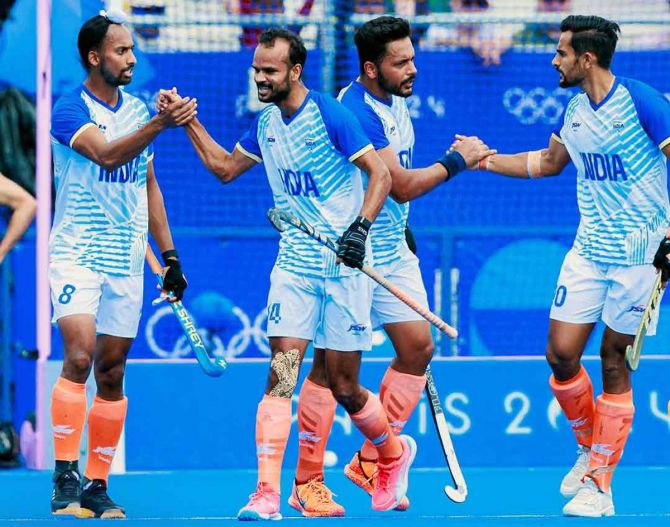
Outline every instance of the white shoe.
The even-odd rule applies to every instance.
[[[567,503],[563,509],[563,514],[567,516],[593,517],[612,516],[615,512],[611,491],[607,493],[600,490],[592,478],[586,478],[574,498]]]
[[[582,484],[582,479],[587,470],[590,454],[590,448],[580,445],[579,444],[577,451],[578,456],[574,465],[563,479],[560,488],[560,492],[564,497],[569,498],[574,497],[577,493]]]

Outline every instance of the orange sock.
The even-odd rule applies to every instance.
[[[569,421],[578,443],[583,446],[590,448],[592,441],[594,414],[595,408],[592,383],[583,365],[576,376],[566,381],[557,381],[552,374],[549,381],[551,389]]]
[[[283,458],[290,431],[292,413],[291,408],[291,399],[287,398],[265,395],[258,406],[256,421],[256,445],[258,465],[258,482],[269,484],[274,491],[280,494],[280,477]]]
[[[51,410],[55,459],[59,461],[77,461],[79,457],[81,436],[86,415],[87,402],[86,401],[85,384],[81,384],[70,381],[60,376],[53,388],[51,398]]]
[[[298,409],[299,441],[299,455],[296,473],[296,479],[299,484],[304,483],[315,477],[323,476],[323,460],[328,437],[330,433],[335,414],[337,404],[330,389],[318,385],[306,378],[300,391]]]
[[[380,391],[381,402],[389,420],[389,424],[394,434],[398,436],[415,408],[425,387],[426,379],[425,375],[419,376],[401,373],[389,366],[382,380]],[[365,460],[377,460],[377,448],[367,439],[361,449],[361,457]]]
[[[397,459],[402,453],[402,445],[392,431],[385,412],[378,398],[373,394],[368,392],[368,398],[363,408],[354,414],[350,414],[350,418],[354,424],[377,449],[379,458],[383,460]]]
[[[88,422],[88,443],[89,447],[87,464],[84,476],[90,480],[99,479],[107,481],[111,465],[124,425],[127,409],[127,398],[115,401],[108,401],[96,396],[89,413]]]
[[[595,480],[601,490],[609,493],[613,473],[620,459],[633,421],[634,409],[631,389],[630,391],[620,394],[614,394],[604,393],[597,398],[593,438],[593,444],[591,450],[587,475]]]

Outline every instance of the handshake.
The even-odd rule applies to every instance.
[[[159,113],[154,117],[166,128],[171,128],[186,125],[194,119],[197,114],[197,99],[188,97],[182,97],[178,94],[177,90],[174,86],[171,90],[167,90],[161,89],[156,100],[156,111]]]

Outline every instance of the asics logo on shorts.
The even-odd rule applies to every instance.
[[[633,305],[625,312],[629,313],[631,312],[638,313],[643,313],[645,309],[645,306],[643,305]]]

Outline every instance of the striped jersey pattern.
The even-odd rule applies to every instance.
[[[370,93],[360,82],[354,81],[340,92],[338,99],[356,115],[376,151],[390,145],[398,157],[401,165],[407,169],[412,168],[412,155],[415,139],[412,121],[404,98],[393,95],[390,101],[383,100]],[[409,213],[409,203],[398,203],[389,195],[371,229],[372,245],[375,265],[385,265],[399,260],[409,250],[405,241],[404,232]]]
[[[276,207],[293,214],[333,240],[337,240],[358,215],[363,203],[363,190],[361,172],[352,162],[372,148],[355,117],[335,99],[310,90],[304,102],[294,115],[285,120],[276,104],[269,105],[259,114],[249,130],[235,147],[255,161],[264,164]],[[294,227],[282,232],[276,265],[284,270],[305,276],[322,277],[334,277],[352,274],[355,270],[335,264],[336,257],[333,252]]]
[[[599,105],[594,105],[585,93],[577,94],[567,105],[560,131],[554,134],[553,138],[564,144],[577,168],[577,194],[581,219],[573,246],[581,256],[597,262],[624,265],[637,265],[650,263],[670,223],[670,209],[668,202],[666,158],[661,149],[670,143],[670,103],[659,93],[642,82],[617,77],[610,92]]]
[[[114,108],[99,100],[82,85],[74,92],[61,97],[53,109],[51,135],[56,193],[55,213],[50,238],[50,262],[71,263],[102,273],[125,276],[142,275],[147,244],[148,214],[146,179],[148,163],[153,156],[151,146],[126,164],[109,171],[76,152],[72,146],[82,132],[92,126],[96,126],[108,141],[130,134],[146,123],[150,117],[146,105],[135,97],[120,90],[118,103]]]

